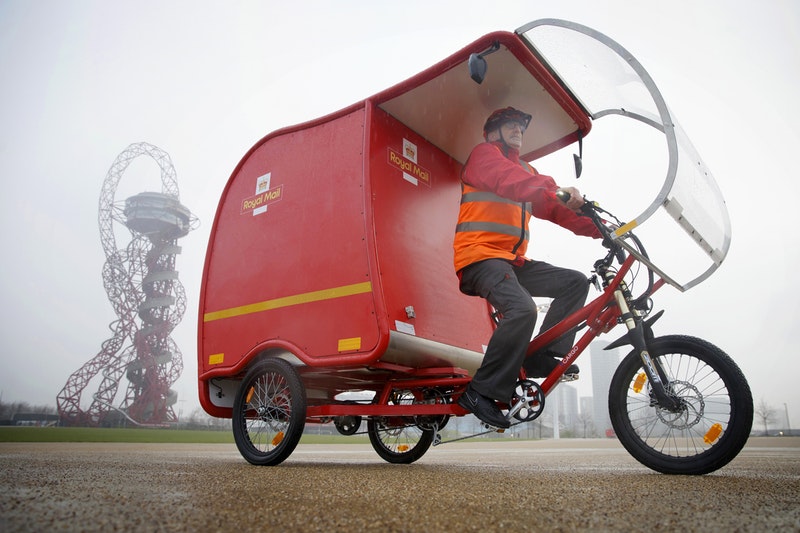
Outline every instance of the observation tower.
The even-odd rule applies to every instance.
[[[116,158],[104,180],[99,203],[99,222],[101,241],[106,258],[102,273],[104,287],[118,318],[109,324],[113,336],[102,343],[100,352],[71,375],[56,398],[61,425],[110,426],[129,424],[143,426],[166,426],[177,421],[173,408],[178,395],[171,387],[183,371],[182,355],[170,334],[183,317],[186,307],[186,297],[175,266],[176,256],[182,251],[176,242],[198,226],[199,220],[180,202],[175,170],[167,153],[148,143],[131,144]],[[161,169],[162,192],[142,192],[116,204],[115,197],[120,180],[132,161],[141,156],[150,156]],[[117,249],[115,224],[120,233],[130,233],[130,241],[124,249]],[[119,390],[124,381],[124,394]]]

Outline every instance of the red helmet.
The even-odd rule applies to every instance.
[[[489,132],[499,128],[504,123],[510,121],[515,121],[519,123],[525,128],[527,128],[531,119],[531,115],[527,114],[512,107],[507,107],[501,109],[495,110],[488,118],[484,125],[483,130],[484,138],[488,135]]]

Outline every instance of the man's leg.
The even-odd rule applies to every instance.
[[[536,307],[529,293],[519,283],[512,267],[508,262],[497,259],[490,259],[467,267],[462,274],[462,286],[472,292],[480,295],[487,299],[491,305],[501,313],[502,317],[488,344],[484,358],[471,383],[473,389],[484,396],[498,401],[510,402],[527,347],[531,339],[536,319]]]
[[[578,271],[554,266],[544,262],[536,261],[530,261],[515,270],[520,284],[534,297],[546,297],[554,298],[540,328],[540,333],[545,331],[582,307],[585,303],[589,290],[589,284],[585,275]],[[552,345],[549,350],[559,355],[564,355],[572,348],[575,336],[573,332]]]

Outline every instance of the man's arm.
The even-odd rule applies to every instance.
[[[506,158],[497,146],[489,143],[482,143],[474,149],[464,170],[463,179],[468,184],[480,189],[490,191],[502,197],[519,202],[531,202],[533,216],[553,222],[577,234],[597,238],[601,237],[596,227],[588,218],[580,216],[557,199],[554,193],[559,187],[552,177],[534,172],[530,173],[519,164]]]
[[[519,164],[506,158],[497,146],[489,143],[482,143],[474,149],[464,170],[463,179],[468,184],[480,189],[493,192],[501,197],[520,202],[540,202],[544,196],[549,196],[557,190],[558,186],[551,177],[535,173],[530,173]]]
[[[546,201],[532,204],[532,215],[538,218],[548,220],[565,228],[578,235],[586,236],[596,238],[601,238],[602,236],[591,220],[587,217],[581,216],[574,211],[567,207],[553,196],[546,199]]]

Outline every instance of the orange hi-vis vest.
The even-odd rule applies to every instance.
[[[473,263],[492,258],[500,258],[513,261],[526,253],[529,237],[528,225],[531,215],[531,203],[517,202],[471,186],[462,181],[462,194],[459,214],[454,241],[454,264],[456,272]]]

